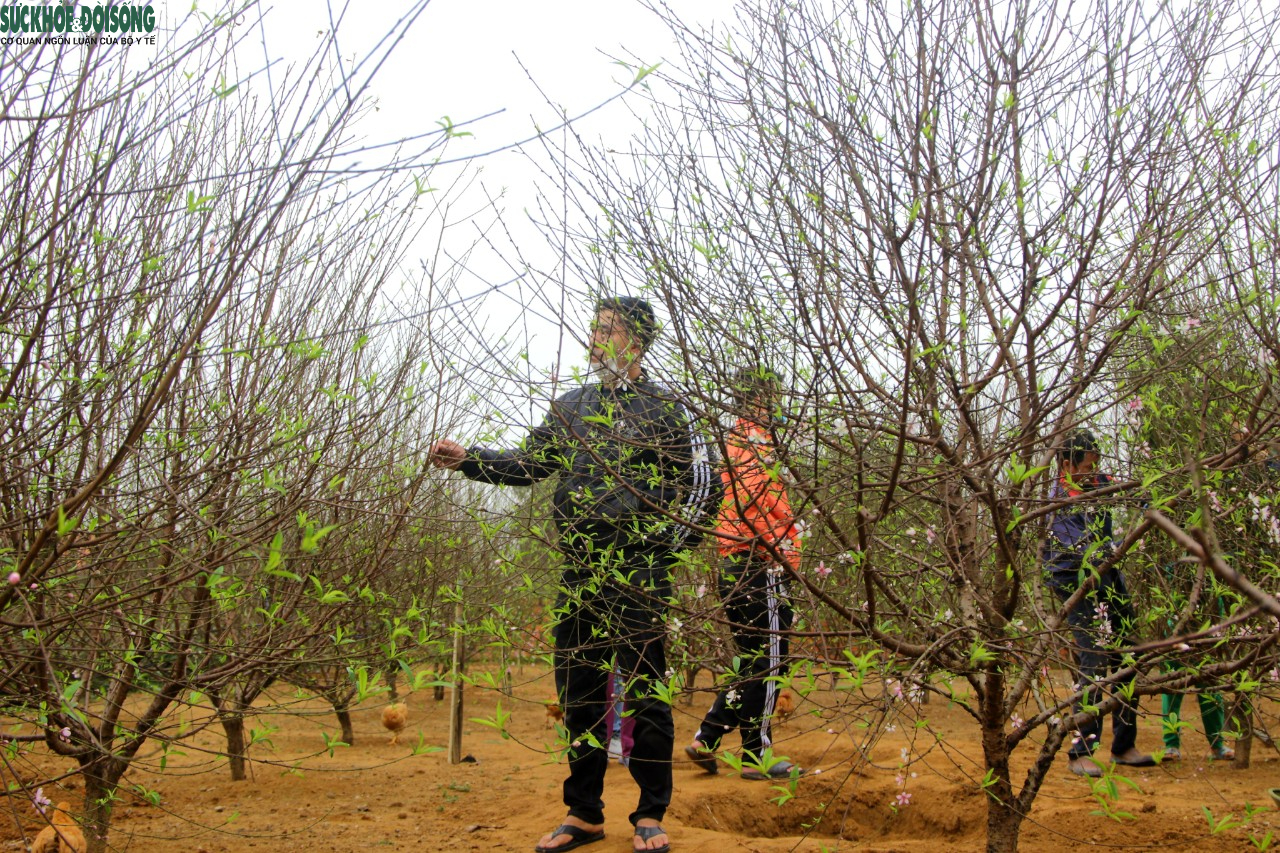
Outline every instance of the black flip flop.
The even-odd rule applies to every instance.
[[[643,841],[647,842],[655,836],[659,834],[666,834],[665,830],[660,826],[634,826],[634,835],[640,837]],[[633,841],[633,849],[634,853],[669,853],[670,849],[670,843],[658,848],[654,848],[650,850],[642,851],[635,849]]]
[[[806,771],[787,761],[779,761],[769,767],[767,773],[761,771],[754,767],[748,767],[742,770],[741,778],[756,781],[791,779],[794,772],[796,778],[805,775]]]
[[[694,764],[709,774],[714,775],[718,773],[718,768],[715,754],[713,752],[700,750],[691,745],[685,747],[685,754]]]
[[[572,825],[564,824],[552,831],[552,838],[562,835],[570,836],[570,841],[562,845],[550,847],[539,845],[535,846],[535,853],[556,853],[575,849],[579,847],[605,839],[605,834],[603,830],[594,832]]]

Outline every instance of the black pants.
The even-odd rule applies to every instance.
[[[665,634],[665,602],[670,592],[670,570],[676,558],[669,550],[621,546],[594,551],[566,550],[566,577],[574,581],[558,597],[553,635],[556,684],[570,738],[569,775],[564,784],[563,795],[569,814],[593,824],[603,823],[603,786],[608,763],[607,713],[611,703],[607,684],[615,663],[626,689],[626,708],[634,722],[634,742],[627,768],[641,791],[637,808],[629,817],[633,824],[643,817],[661,821],[671,800],[674,727],[670,705],[655,696],[653,684],[666,681]]]
[[[1066,618],[1073,631],[1080,685],[1091,685],[1112,671],[1123,667],[1122,656],[1114,648],[1131,645],[1128,635],[1135,620],[1130,594],[1119,570],[1113,569],[1106,574]],[[1120,755],[1135,747],[1137,732],[1137,707],[1122,702],[1112,714],[1113,739],[1112,753]],[[1099,744],[1102,726],[1100,717],[1095,715],[1080,726],[1077,739],[1072,743],[1068,755],[1073,759],[1091,755]],[[1075,573],[1059,572],[1050,574],[1049,584],[1060,600],[1065,602],[1079,587]],[[1078,714],[1083,705],[1094,705],[1102,700],[1102,690],[1091,686],[1085,693],[1084,701],[1075,703],[1073,710]],[[1133,682],[1133,677],[1124,685],[1117,685],[1116,691]]]
[[[739,677],[720,691],[697,732],[696,739],[712,750],[718,749],[722,738],[736,729],[741,731],[743,750],[758,760],[771,743],[770,725],[779,689],[774,677],[784,675],[782,669],[789,650],[789,638],[784,632],[791,630],[793,613],[786,597],[785,573],[765,556],[745,552],[725,559],[721,569],[720,593],[725,613],[732,625],[732,633],[740,662]]]

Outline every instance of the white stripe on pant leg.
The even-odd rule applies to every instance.
[[[780,673],[780,601],[776,591],[780,583],[780,577],[768,573],[766,565],[766,606],[768,617],[769,634],[768,643],[768,672],[763,713],[760,725],[760,732],[762,749],[771,747],[772,743],[770,728],[771,718],[776,709],[776,703],[778,691],[777,682],[772,679]]]
[[[688,424],[692,462],[693,483],[684,503],[683,514],[686,521],[696,521],[702,524],[706,524],[706,519],[699,519],[697,510],[709,499],[712,489],[713,473],[709,462],[710,456],[706,440],[694,426],[693,420],[689,417]],[[678,546],[689,536],[690,528],[685,524],[675,532],[675,542]]]

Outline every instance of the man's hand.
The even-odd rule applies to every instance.
[[[429,460],[433,465],[451,470],[456,470],[466,458],[466,451],[463,446],[449,439],[443,439],[436,442],[429,451]]]

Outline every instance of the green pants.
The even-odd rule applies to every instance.
[[[1221,734],[1225,716],[1225,700],[1220,693],[1199,693],[1197,696],[1203,727],[1211,749],[1217,751],[1222,747],[1223,742]],[[1180,748],[1180,733],[1176,723],[1181,720],[1180,713],[1184,693],[1167,693],[1162,695],[1163,742],[1166,748]]]

